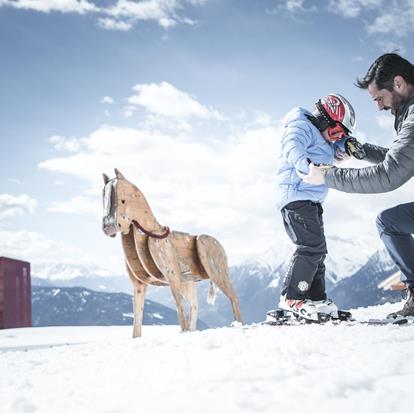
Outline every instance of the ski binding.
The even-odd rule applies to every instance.
[[[353,321],[351,312],[346,311],[338,310],[338,317],[334,317],[331,315],[324,313],[317,313],[317,319],[310,319],[302,317],[291,311],[281,309],[277,309],[266,312],[266,319],[263,324],[275,326],[286,325],[300,325],[316,323],[316,324],[320,324],[328,322],[334,322]]]

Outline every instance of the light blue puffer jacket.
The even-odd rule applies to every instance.
[[[321,185],[317,186],[304,183],[301,178],[297,175],[297,171],[307,174],[309,172],[308,159],[315,163],[333,164],[335,152],[338,146],[343,150],[343,139],[338,143],[333,144],[326,141],[319,131],[306,116],[312,113],[303,108],[298,107],[293,109],[285,116],[284,121],[285,130],[282,137],[281,150],[277,172],[277,206],[280,210],[287,204],[294,201],[303,200],[308,200],[321,203],[325,200],[328,190],[327,185]]]

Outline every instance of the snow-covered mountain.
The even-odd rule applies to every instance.
[[[349,239],[337,236],[326,236],[328,252],[325,262],[327,270],[327,277],[333,284],[354,274],[359,268],[365,264],[368,260],[381,246],[377,239],[369,243],[363,239]],[[242,265],[256,265],[261,268],[269,267],[273,271],[281,266],[285,268],[295,249],[294,245],[287,237],[283,237],[273,246],[261,253],[246,258]]]
[[[129,279],[123,273],[123,269],[120,269],[120,275],[115,275],[107,270],[95,265],[85,265],[65,263],[36,263],[32,265],[32,284],[38,286],[50,286],[71,287],[80,286],[97,291],[108,292],[121,292],[130,293],[131,289]]]
[[[329,253],[326,260],[327,269],[326,282],[328,294],[334,298],[343,307],[380,304],[387,300],[399,300],[399,294],[380,291],[376,286],[379,281],[389,275],[394,268],[387,253],[382,250],[376,251],[377,241],[372,243],[335,237],[328,237],[327,241]],[[262,320],[266,311],[277,306],[284,275],[294,247],[288,238],[281,240],[278,244],[260,254],[248,257],[244,262],[230,268],[231,280],[239,298],[242,312],[245,322],[250,323]],[[33,285],[82,286],[96,291],[131,293],[131,286],[127,275],[113,275],[95,266],[66,265],[38,265],[33,267]],[[228,325],[233,319],[228,299],[219,290],[215,306],[208,305],[206,299],[209,287],[208,282],[199,282],[198,287],[199,311],[200,318],[212,327]],[[169,287],[149,287],[147,298],[174,309],[175,304]]]
[[[384,248],[374,253],[369,259],[366,264],[359,269],[350,277],[342,280],[333,286],[330,295],[341,308],[350,308],[358,306],[367,306],[375,304],[382,304],[388,302],[395,302],[401,300],[401,293],[393,291],[385,291],[378,288],[378,284],[383,280],[394,273],[398,270]]]
[[[79,287],[61,288],[44,287],[32,286],[32,314],[33,326],[69,326],[92,325],[133,325],[133,319],[132,296],[124,293],[97,292]],[[147,325],[178,325],[178,320],[176,311],[165,306],[150,300],[145,300],[143,323]],[[198,320],[198,329],[208,328],[204,322]]]
[[[81,277],[85,278],[97,276],[103,278],[112,276],[111,272],[96,265],[85,265],[62,263],[45,262],[43,263],[35,263],[32,267],[32,273],[39,278],[46,279],[52,281],[67,281]]]

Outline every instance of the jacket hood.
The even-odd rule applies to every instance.
[[[285,127],[292,123],[292,122],[301,121],[305,121],[309,122],[309,120],[306,115],[310,115],[313,116],[311,112],[301,107],[295,107],[286,114],[283,121]]]

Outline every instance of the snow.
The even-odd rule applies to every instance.
[[[13,329],[0,331],[0,398],[2,412],[44,411],[49,412],[292,412],[387,412],[410,411],[414,401],[414,395],[410,386],[414,379],[414,361],[411,354],[414,344],[414,326],[336,326],[328,324],[285,327],[255,326],[226,327],[182,334],[177,326],[144,326],[142,338],[131,339],[132,327],[58,327]],[[380,317],[401,307],[400,303],[355,310],[354,315],[361,318]]]

